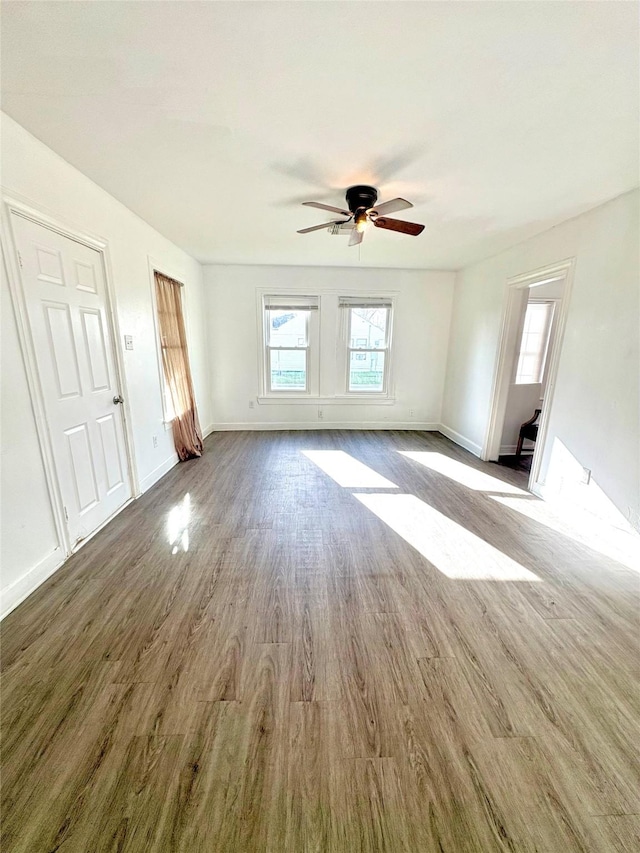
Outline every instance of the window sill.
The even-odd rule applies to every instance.
[[[258,405],[280,405],[284,404],[305,405],[392,405],[396,402],[395,398],[381,395],[350,394],[352,395],[338,395],[331,397],[324,397],[307,395],[298,397],[283,395],[277,395],[261,396],[257,398]]]

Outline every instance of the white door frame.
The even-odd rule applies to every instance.
[[[532,462],[528,488],[536,494],[540,493],[539,475],[547,432],[562,344],[567,318],[575,264],[575,257],[526,273],[512,277],[507,280],[498,351],[492,387],[490,415],[480,458],[485,461],[494,461],[498,459],[506,411],[508,391],[514,369],[517,345],[517,335],[521,314],[523,291],[533,287],[557,281],[563,281],[563,293],[548,364],[548,377]]]
[[[0,232],[0,242],[5,261],[18,334],[42,457],[45,476],[51,502],[52,512],[60,546],[67,557],[75,550],[69,537],[56,464],[50,437],[48,422],[28,315],[13,226],[13,216],[20,216],[99,252],[102,258],[105,281],[106,318],[111,339],[117,383],[124,400],[123,421],[127,467],[132,496],[120,509],[140,494],[134,454],[130,411],[118,323],[110,262],[108,241],[80,229],[53,216],[29,200],[2,193],[2,228]],[[95,534],[96,530],[80,542],[80,547]]]

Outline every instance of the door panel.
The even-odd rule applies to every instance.
[[[122,407],[113,403],[113,398],[121,392],[116,383],[116,369],[107,311],[107,298],[102,255],[95,250],[14,213],[12,219],[18,252],[27,311],[58,479],[71,541],[73,547],[100,526],[132,496],[126,453]]]
[[[108,491],[111,492],[123,483],[123,475],[118,448],[117,433],[114,415],[111,413],[97,420],[101,442],[103,462],[105,471],[106,482]]]
[[[107,363],[107,355],[100,311],[84,309],[80,310],[85,342],[89,359],[89,367],[91,379],[91,387],[93,391],[100,391],[109,387],[109,379]]]
[[[98,293],[95,276],[95,271],[92,265],[76,260],[74,262],[76,289],[92,293]]]
[[[67,436],[79,512],[83,514],[89,509],[93,508],[98,503],[98,492],[93,461],[93,454],[88,433],[88,427],[86,423],[65,431]]]
[[[56,303],[44,303],[48,335],[49,353],[55,372],[59,397],[65,398],[81,395],[77,356],[72,328],[69,306],[64,304]],[[45,342],[41,343],[46,347]]]
[[[62,261],[60,252],[43,246],[34,245],[38,268],[37,279],[42,282],[65,286]]]

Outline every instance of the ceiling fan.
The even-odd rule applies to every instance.
[[[346,190],[346,198],[348,210],[317,202],[303,202],[303,205],[339,214],[347,219],[335,220],[307,228],[301,229],[297,232],[303,234],[318,230],[346,224],[353,221],[352,231],[349,242],[349,246],[360,244],[363,239],[365,230],[371,222],[375,227],[395,231],[413,236],[419,235],[424,229],[423,225],[387,217],[386,214],[413,207],[411,203],[401,198],[397,198],[376,205],[378,194],[377,190],[373,187],[365,185],[355,185]]]

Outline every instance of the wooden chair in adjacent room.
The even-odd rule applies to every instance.
[[[532,418],[521,425],[516,450],[516,458],[520,457],[522,450],[524,440],[527,439],[536,442],[538,431],[538,423],[541,412],[541,409],[536,409]]]

